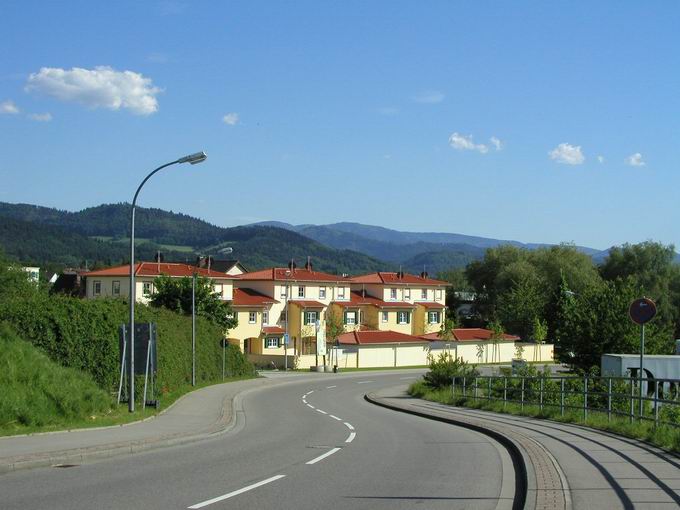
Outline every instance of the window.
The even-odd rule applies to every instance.
[[[388,313],[387,311],[383,311],[382,314],[382,321],[383,323],[387,323],[388,321]]]
[[[257,312],[253,311],[250,311],[249,314],[249,323],[252,324],[253,324],[257,322]]]
[[[410,324],[410,312],[403,311],[399,311],[397,315],[398,321],[397,319],[398,324]]]
[[[121,295],[120,294],[120,281],[112,281],[112,295],[115,296]]]
[[[214,287],[214,293],[219,294],[220,298],[223,294],[223,284],[215,284]]]
[[[265,348],[269,349],[274,348],[278,348],[280,339],[277,337],[267,337],[265,341]]]
[[[442,299],[442,291],[443,290],[439,289],[437,290],[436,291],[436,300],[438,301]]]
[[[426,300],[428,296],[427,289],[422,289],[421,292],[421,299]]]
[[[101,294],[101,281],[93,281],[93,293],[95,296]]]
[[[339,287],[338,290],[338,299],[345,299],[345,287]]]
[[[280,298],[285,300],[287,297],[287,287],[285,286],[281,286],[280,291]]]
[[[304,298],[305,296],[305,287],[303,286],[299,286],[298,289],[298,298]]]
[[[411,290],[407,288],[407,289],[404,290],[404,299],[406,300],[410,300],[411,298]]]
[[[152,294],[153,290],[153,286],[152,282],[143,282],[143,294],[144,296],[148,296]]]
[[[234,312],[228,312],[227,314],[226,312],[226,317],[229,318],[229,319],[234,318]]]
[[[315,324],[318,319],[318,312],[314,311],[306,311],[304,315],[304,324],[306,325],[311,324]]]
[[[429,323],[431,324],[435,324],[440,323],[440,312],[436,311],[430,311],[429,314]]]
[[[267,311],[263,311],[262,314],[262,323],[263,325],[267,325],[269,322],[269,312]]]
[[[286,310],[282,310],[280,316],[280,321],[282,322],[286,322],[287,320],[287,314]]]
[[[344,313],[344,324],[348,325],[352,325],[356,324],[356,312],[350,311],[352,312],[348,311]]]
[[[391,290],[390,288],[390,299],[392,300],[396,300],[397,298],[397,290],[396,288],[392,288]]]
[[[326,287],[320,287],[319,290],[319,299],[325,299],[326,297]]]

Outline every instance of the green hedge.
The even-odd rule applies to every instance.
[[[9,299],[0,299],[0,318],[12,325],[21,336],[43,350],[53,360],[64,366],[78,369],[90,374],[99,386],[108,391],[116,391],[119,377],[118,328],[128,320],[128,305],[123,299],[108,299],[86,300],[36,291]],[[163,393],[173,391],[191,381],[191,318],[164,309],[138,305],[136,309],[136,322],[156,322],[158,330],[158,386]],[[197,323],[196,357],[197,383],[219,381],[222,375],[222,334],[218,327],[199,317]],[[226,372],[228,376],[243,376],[254,375],[253,367],[236,347],[228,346],[226,354]]]

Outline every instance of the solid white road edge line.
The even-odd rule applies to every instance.
[[[355,430],[353,426],[349,423],[348,422],[344,422],[344,425],[348,427],[350,431],[351,430]]]
[[[332,418],[338,421],[342,421],[342,419],[334,415],[328,415]]]
[[[325,388],[330,389],[335,388],[338,386],[336,385],[330,385],[332,386],[328,386]]]
[[[188,509],[193,510],[201,508],[232,497],[243,493],[264,485],[275,481],[281,479],[287,475],[277,475],[272,477],[250,485],[215,498],[193,505],[188,507]]]
[[[337,447],[332,449],[320,456],[305,463],[308,465],[312,465],[324,459],[340,450],[342,448]]]
[[[354,439],[356,437],[356,433],[352,431],[348,437],[345,442],[347,443],[351,443]]]
[[[371,380],[368,381],[360,381],[356,383],[359,384],[363,384],[375,382]]]

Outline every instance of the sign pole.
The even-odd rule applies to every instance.
[[[192,386],[196,386],[196,371],[195,373],[196,365],[195,355],[196,337],[196,319],[195,300],[195,296],[196,280],[197,276],[195,271],[192,278]]]
[[[640,357],[639,380],[639,413],[641,419],[644,412],[643,389],[643,359],[644,361],[645,324],[643,323],[641,324],[640,347]]]
[[[632,302],[629,308],[629,315],[632,321],[641,326],[640,339],[640,357],[638,379],[639,418],[642,419],[644,411],[643,389],[644,367],[644,348],[645,334],[645,324],[654,318],[657,312],[655,303],[650,299],[643,297]],[[631,395],[633,382],[631,376]]]

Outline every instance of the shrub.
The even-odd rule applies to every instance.
[[[442,352],[436,358],[431,354],[428,355],[428,361],[430,370],[424,377],[425,383],[432,388],[437,388],[450,385],[453,377],[475,377],[479,375],[478,371],[460,358],[454,358],[449,352]]]

